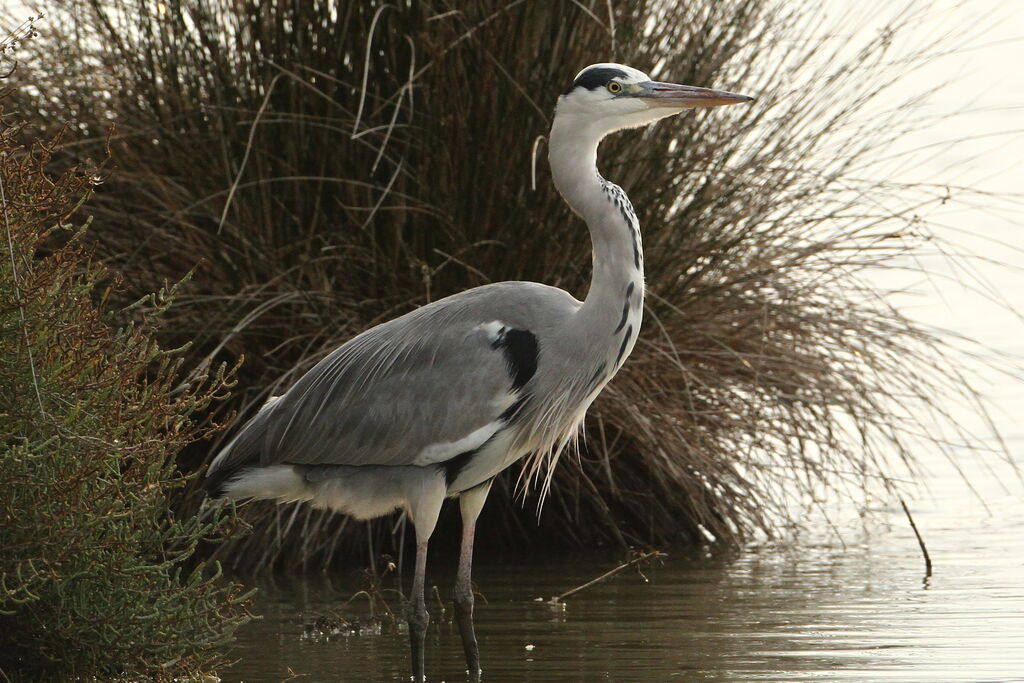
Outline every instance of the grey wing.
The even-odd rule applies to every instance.
[[[276,463],[370,465],[425,465],[442,462],[480,446],[507,424],[525,395],[525,388],[536,371],[540,346],[536,335],[523,324],[529,313],[522,305],[505,311],[507,320],[476,297],[443,300],[376,327],[350,340],[314,367],[286,393],[253,418],[215,460],[209,470],[232,469],[246,462],[268,465]]]

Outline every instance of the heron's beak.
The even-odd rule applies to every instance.
[[[752,101],[752,97],[734,93],[692,86],[660,82],[648,82],[640,84],[642,90],[635,94],[650,108],[659,108],[663,107],[679,109],[722,106]]]

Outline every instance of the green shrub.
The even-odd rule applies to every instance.
[[[59,140],[20,145],[23,131],[0,115],[0,224],[5,248],[0,264],[0,463],[0,676],[4,680],[58,680],[97,676],[107,680],[119,674],[192,675],[215,663],[219,649],[246,618],[246,596],[200,567],[188,572],[180,566],[201,540],[223,536],[233,524],[232,516],[214,512],[205,519],[177,519],[168,510],[169,495],[186,482],[172,464],[178,450],[209,432],[191,418],[226,388],[227,373],[182,384],[179,354],[162,350],[153,340],[153,315],[166,306],[174,287],[142,301],[129,312],[110,316],[110,273],[94,261],[83,239],[84,227],[71,228],[67,223],[90,195],[101,170],[78,165],[56,176],[46,173]]]

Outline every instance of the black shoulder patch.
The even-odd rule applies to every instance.
[[[613,78],[626,78],[629,76],[625,72],[619,69],[611,67],[595,67],[584,70],[569,87],[563,94],[568,94],[576,88],[581,87],[592,90],[606,86],[609,81]]]
[[[493,438],[493,434],[485,443],[476,448],[456,455],[448,460],[444,461],[440,463],[444,473],[446,486],[450,487],[465,468],[480,451],[487,446]]]
[[[530,330],[516,329],[507,329],[493,345],[502,349],[513,381],[512,389],[517,392],[532,378],[537,369],[539,348],[537,338]]]

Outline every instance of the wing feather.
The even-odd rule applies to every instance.
[[[247,462],[264,466],[279,463],[318,465],[406,465],[439,462],[458,455],[457,449],[493,434],[496,422],[508,421],[508,406],[529,389],[528,382],[537,366],[538,340],[530,328],[531,317],[537,316],[537,299],[567,311],[578,303],[559,290],[525,283],[501,283],[445,299],[368,330],[335,350],[297,381],[291,389],[248,422],[211,465],[210,471],[236,468]],[[514,354],[501,340],[494,340],[494,330],[500,327],[520,334]]]

